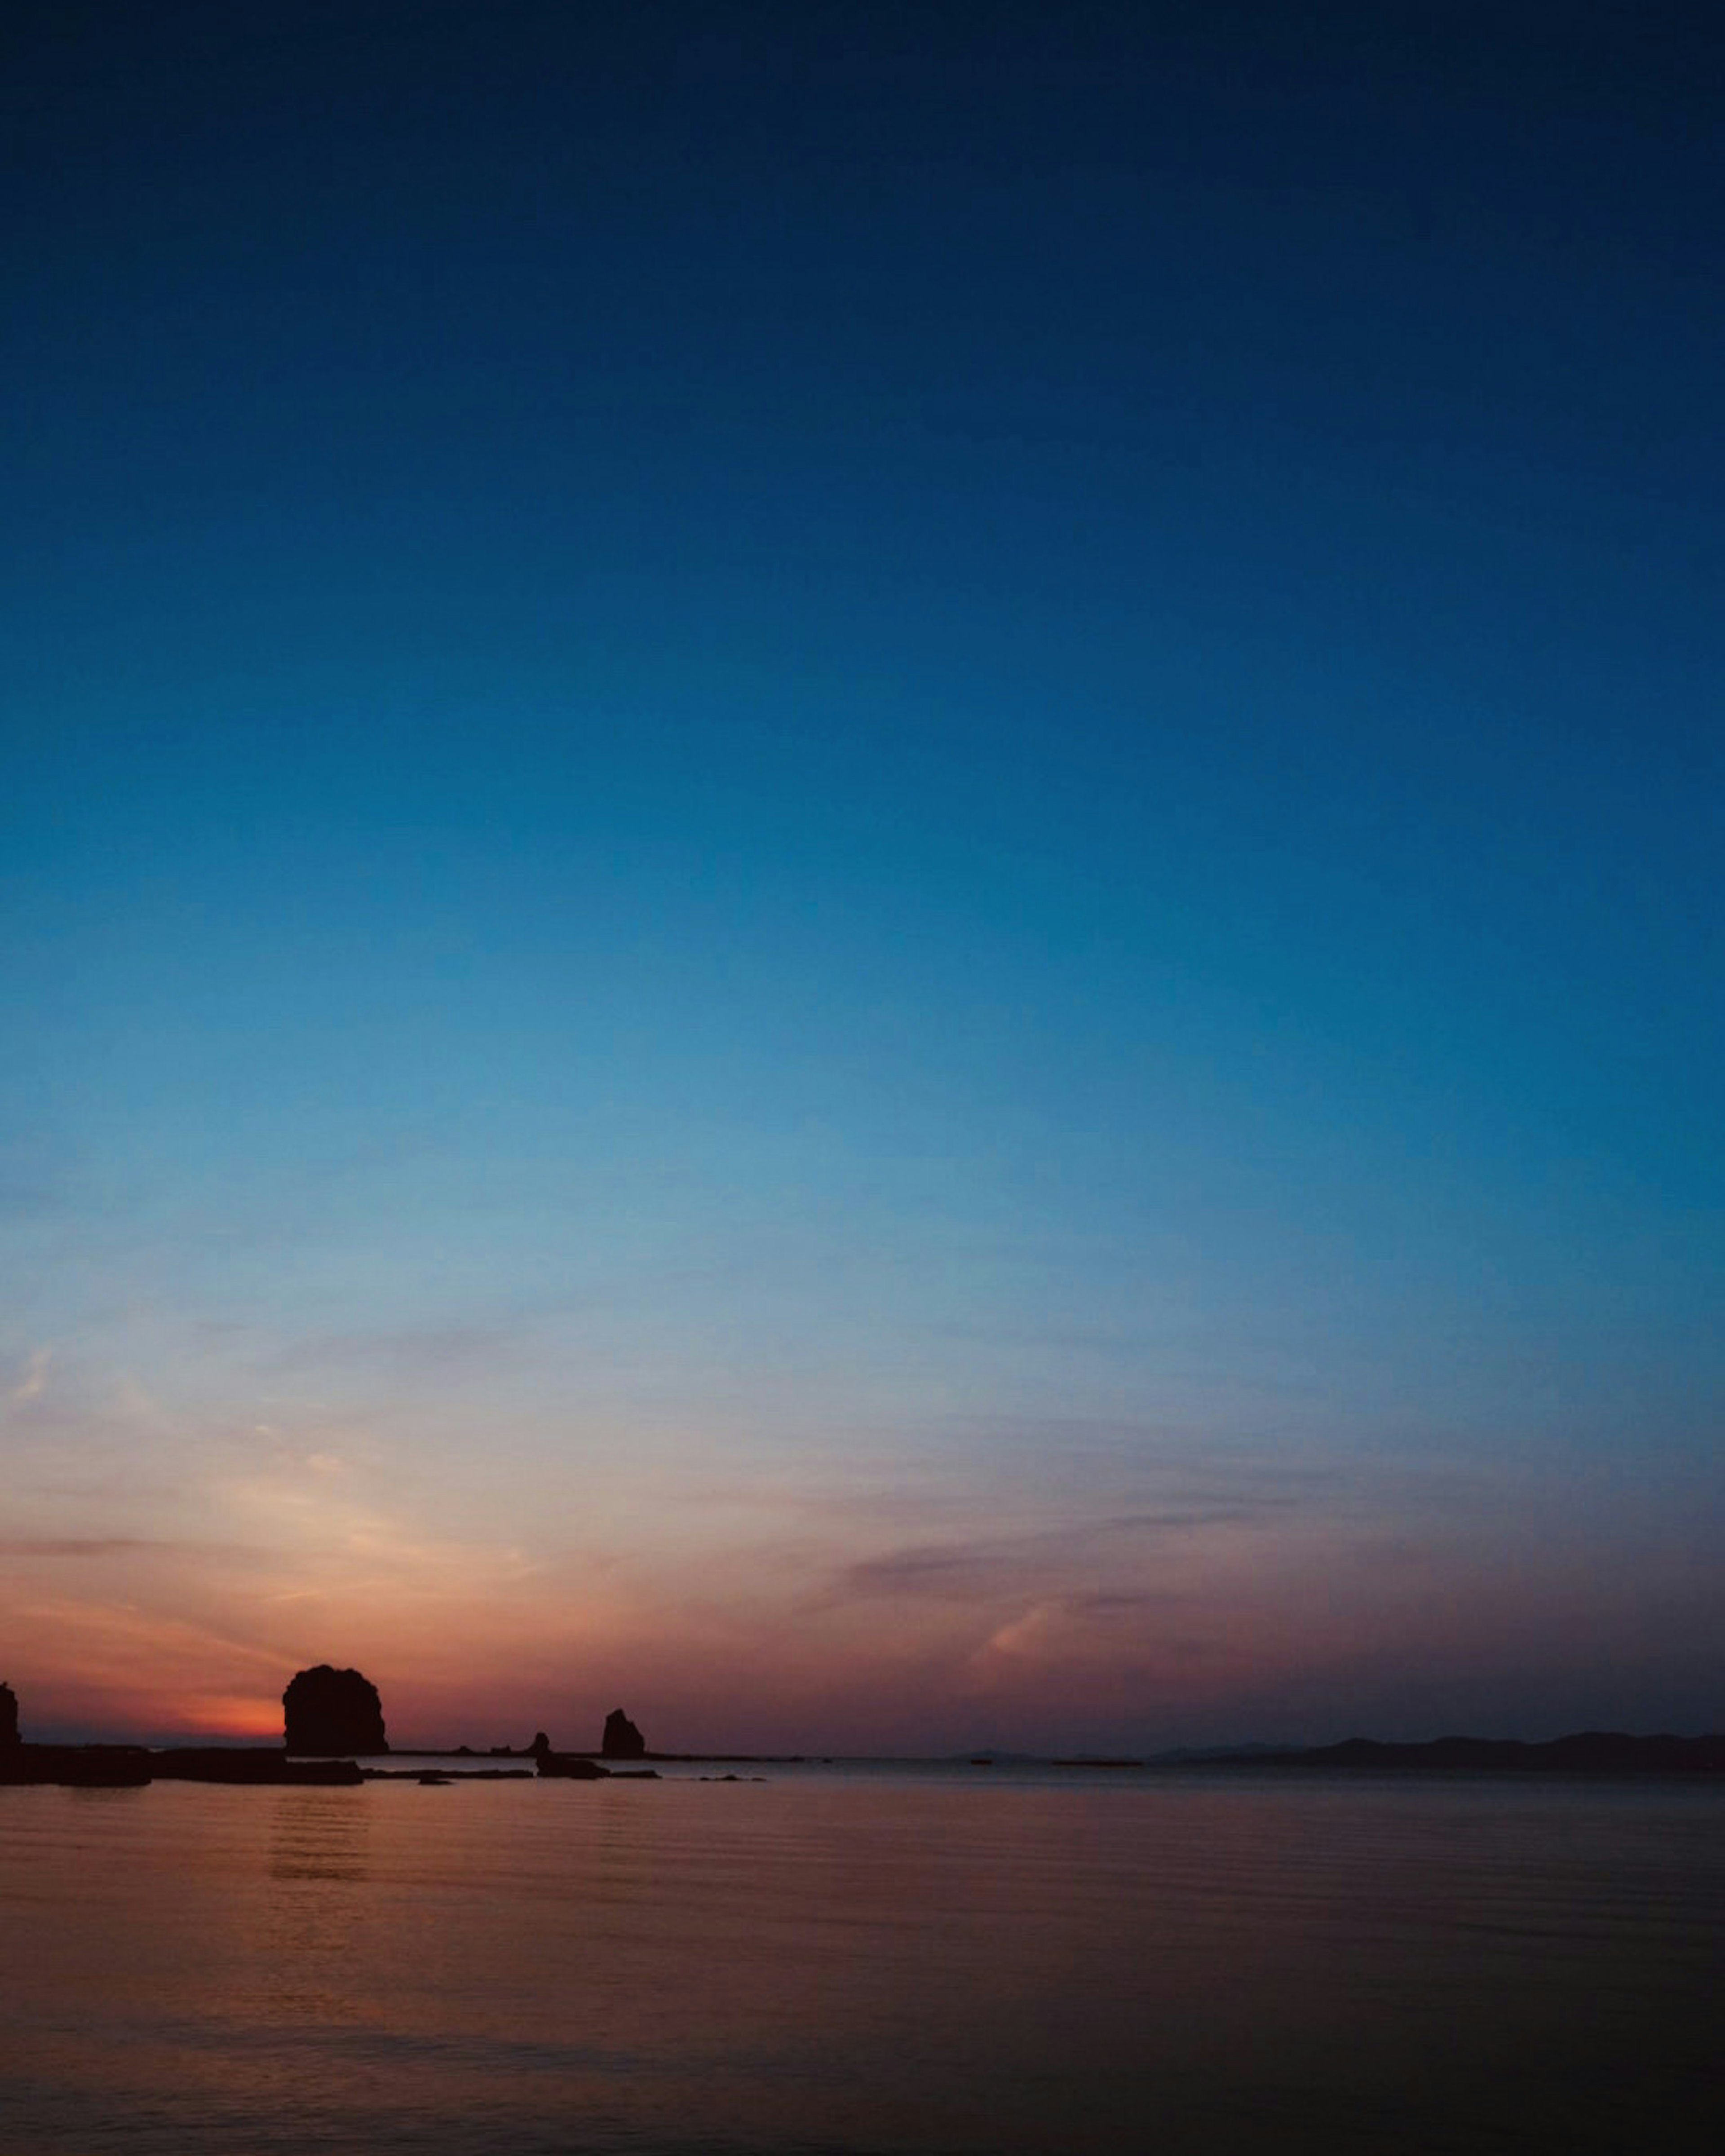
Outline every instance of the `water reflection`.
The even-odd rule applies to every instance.
[[[269,2024],[350,2026],[362,2015],[355,1989],[355,1961],[366,1913],[372,1811],[363,1789],[285,1790],[275,1798],[269,1845],[269,1875],[273,1888],[265,1904],[260,1942],[265,1975],[257,2005]]]
[[[1137,2156],[1137,2151],[1423,2152],[1563,2143],[1571,2151],[1709,2146],[1679,2129],[1718,2102],[1717,2006],[1725,1913],[1725,1790],[1291,1786],[1242,1780],[1091,1789],[782,1781],[773,1786],[509,1784],[243,1792],[162,1785],[144,1793],[11,1791],[1,1814],[0,1991],[6,2155],[347,2156],[434,2148],[442,2156],[839,2151]]]
[[[278,1797],[272,1825],[270,1870],[277,1880],[320,1880],[353,1882],[365,1879],[372,1811],[363,1790],[305,1789],[283,1791]]]

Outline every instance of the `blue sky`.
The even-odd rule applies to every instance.
[[[1721,1224],[1717,201],[1716,62],[1677,11],[1322,11],[1297,34],[1272,11],[660,8],[629,17],[450,4],[23,10],[11,66],[5,547],[0,1217],[8,1457],[2,1641],[39,1725],[254,1727],[300,1661],[359,1658],[419,1733],[614,1704],[689,1742],[1055,1742],[1717,1719]]]

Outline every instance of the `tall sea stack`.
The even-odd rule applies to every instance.
[[[388,1751],[379,1693],[357,1671],[321,1665],[297,1673],[283,1693],[286,1752],[298,1756],[348,1758]]]
[[[620,1707],[611,1712],[606,1717],[602,1738],[601,1756],[607,1758],[637,1760],[645,1758],[646,1748],[643,1734]]]
[[[0,1748],[16,1746],[20,1743],[16,1695],[9,1685],[0,1682]]]

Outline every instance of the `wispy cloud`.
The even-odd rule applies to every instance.
[[[400,1327],[356,1329],[308,1335],[287,1344],[272,1358],[271,1368],[290,1372],[371,1366],[399,1369],[447,1369],[490,1361],[509,1351],[518,1339],[518,1329],[510,1326],[429,1322]]]
[[[23,1377],[11,1389],[10,1397],[14,1403],[25,1404],[40,1399],[48,1389],[53,1349],[44,1347],[36,1350],[28,1358]]]
[[[998,1591],[1013,1562],[1005,1548],[984,1543],[911,1545],[850,1563],[839,1572],[819,1599],[824,1605],[859,1599],[923,1596],[958,1600],[983,1599]]]
[[[16,1559],[96,1559],[145,1553],[169,1553],[180,1558],[196,1556],[228,1557],[255,1553],[249,1545],[132,1537],[71,1537],[28,1536],[0,1538],[0,1558]]]
[[[124,1537],[86,1538],[42,1537],[0,1538],[0,1557],[9,1558],[98,1558],[166,1547],[146,1539]]]
[[[815,1599],[819,1607],[875,1599],[983,1601],[1032,1592],[1060,1593],[1086,1581],[1096,1593],[1130,1597],[1140,1592],[1132,1575],[1159,1556],[1217,1536],[1267,1535],[1336,1517],[1348,1509],[1348,1494],[1335,1476],[1322,1471],[1293,1473],[1277,1466],[1244,1462],[1233,1470],[1208,1461],[1196,1471],[1177,1466],[1151,1476],[1168,1491],[1163,1501],[1127,1506],[1045,1527],[906,1543],[845,1563],[834,1573]]]
[[[997,1682],[1032,1668],[1101,1671],[1127,1686],[1153,1671],[1161,1675],[1209,1662],[1258,1660],[1262,1647],[1228,1640],[1215,1630],[1194,1628],[1203,1606],[1183,1594],[1087,1594],[1080,1593],[1040,1599],[998,1627],[971,1656],[970,1669],[984,1681]]]

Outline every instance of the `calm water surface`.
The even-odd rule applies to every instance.
[[[765,1783],[522,1784],[242,1790],[165,1784],[136,1792],[0,1788],[0,2149],[7,2156],[238,2156],[413,2150],[424,2156],[845,2152],[1527,2150],[1537,2138],[1583,2151],[1725,2148],[1725,1790],[1704,1786],[1042,1774],[761,1768]]]

